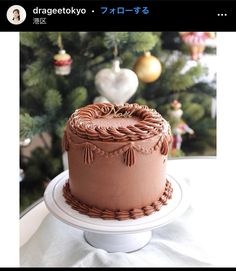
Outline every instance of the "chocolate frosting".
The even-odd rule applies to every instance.
[[[119,155],[123,154],[124,156],[124,161],[127,166],[131,166],[134,165],[135,161],[135,152],[138,152],[144,154],[150,154],[154,151],[158,150],[160,147],[160,150],[161,154],[166,155],[168,152],[168,143],[163,136],[159,136],[154,146],[147,148],[142,147],[139,142],[133,143],[135,142],[129,142],[131,143],[124,144],[118,148],[111,151],[106,151],[102,149],[96,144],[92,142],[87,142],[87,141],[79,143],[74,143],[71,139],[69,135],[65,132],[64,139],[64,149],[68,151],[70,146],[73,148],[77,149],[81,148],[83,149],[84,161],[85,164],[91,164],[94,160],[95,154],[109,158]]]
[[[73,209],[77,211],[82,214],[85,214],[91,217],[97,218],[101,218],[106,220],[110,219],[115,220],[113,219],[120,220],[135,219],[152,214],[153,213],[160,210],[162,206],[167,204],[168,199],[171,199],[173,191],[171,184],[168,180],[166,180],[165,189],[163,195],[157,200],[153,202],[149,205],[141,208],[136,208],[129,210],[115,210],[105,209],[103,210],[89,205],[84,203],[77,199],[71,194],[69,182],[66,182],[63,188],[63,195],[67,202],[71,207]]]
[[[69,126],[72,132],[82,138],[93,140],[110,141],[108,142],[117,141],[121,142],[134,141],[150,138],[155,135],[160,134],[168,137],[168,141],[171,134],[169,125],[156,110],[150,109],[146,106],[135,104],[114,105],[109,103],[101,103],[99,104],[92,104],[77,110],[72,114],[69,120]],[[121,119],[123,115],[123,119],[130,118],[134,118],[134,125],[127,125],[127,121],[124,121],[124,125],[121,124],[117,127],[112,126],[112,121],[110,127],[109,125],[101,126],[97,120],[101,118],[111,118],[111,116]],[[93,122],[94,118],[97,121]]]

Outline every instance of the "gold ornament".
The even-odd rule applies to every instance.
[[[156,80],[160,77],[162,69],[160,61],[156,58],[157,57],[152,56],[150,52],[145,52],[144,55],[140,56],[137,60],[134,66],[134,70],[140,80],[146,83],[150,83]]]

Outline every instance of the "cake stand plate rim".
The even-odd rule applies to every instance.
[[[63,222],[73,227],[75,227],[85,231],[107,234],[127,234],[153,230],[154,229],[165,225],[176,219],[186,211],[190,203],[190,198],[189,187],[185,182],[178,180],[167,174],[167,178],[172,184],[174,190],[172,199],[169,200],[167,205],[162,206],[161,210],[154,213],[148,216],[136,219],[131,219],[122,221],[114,220],[104,220],[100,218],[92,218],[82,214],[71,208],[65,201],[62,194],[62,187],[69,177],[69,171],[65,170],[54,178],[47,187],[44,193],[44,201],[49,211],[56,217]]]

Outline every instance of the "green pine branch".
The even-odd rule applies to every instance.
[[[114,49],[116,47],[120,48],[121,46],[127,42],[128,38],[128,32],[106,32],[104,38],[104,44],[107,49]]]
[[[34,135],[39,134],[43,132],[48,130],[49,127],[47,125],[47,117],[46,115],[42,116],[38,116],[32,117],[27,113],[25,113],[20,115],[20,137],[21,139],[32,138]]]
[[[192,87],[203,74],[206,74],[206,69],[199,64],[197,66],[190,68],[187,72],[183,73],[181,73],[181,72],[186,64],[186,60],[182,58],[178,58],[176,61],[169,66],[166,66],[163,70],[163,74],[161,75],[160,82],[161,88],[166,89],[168,89],[172,91],[178,91],[185,90],[188,88]]]
[[[71,107],[72,111],[73,111],[78,108],[84,105],[88,97],[87,90],[85,87],[78,87],[71,91],[67,98],[67,103],[71,105]]]
[[[131,49],[133,51],[138,53],[152,50],[159,40],[158,36],[150,32],[130,32],[129,38],[128,45]]]
[[[54,89],[51,89],[46,92],[44,103],[44,107],[46,111],[52,113],[52,112],[56,113],[59,108],[61,107],[62,103],[62,97],[59,91]]]

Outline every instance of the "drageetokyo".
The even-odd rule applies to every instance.
[[[43,8],[35,7],[33,10],[33,14],[41,15],[48,15],[48,16],[60,14],[69,15],[74,15],[78,16],[81,15],[86,14],[86,9],[84,8],[76,8],[72,7],[68,8],[63,7],[61,8]]]

